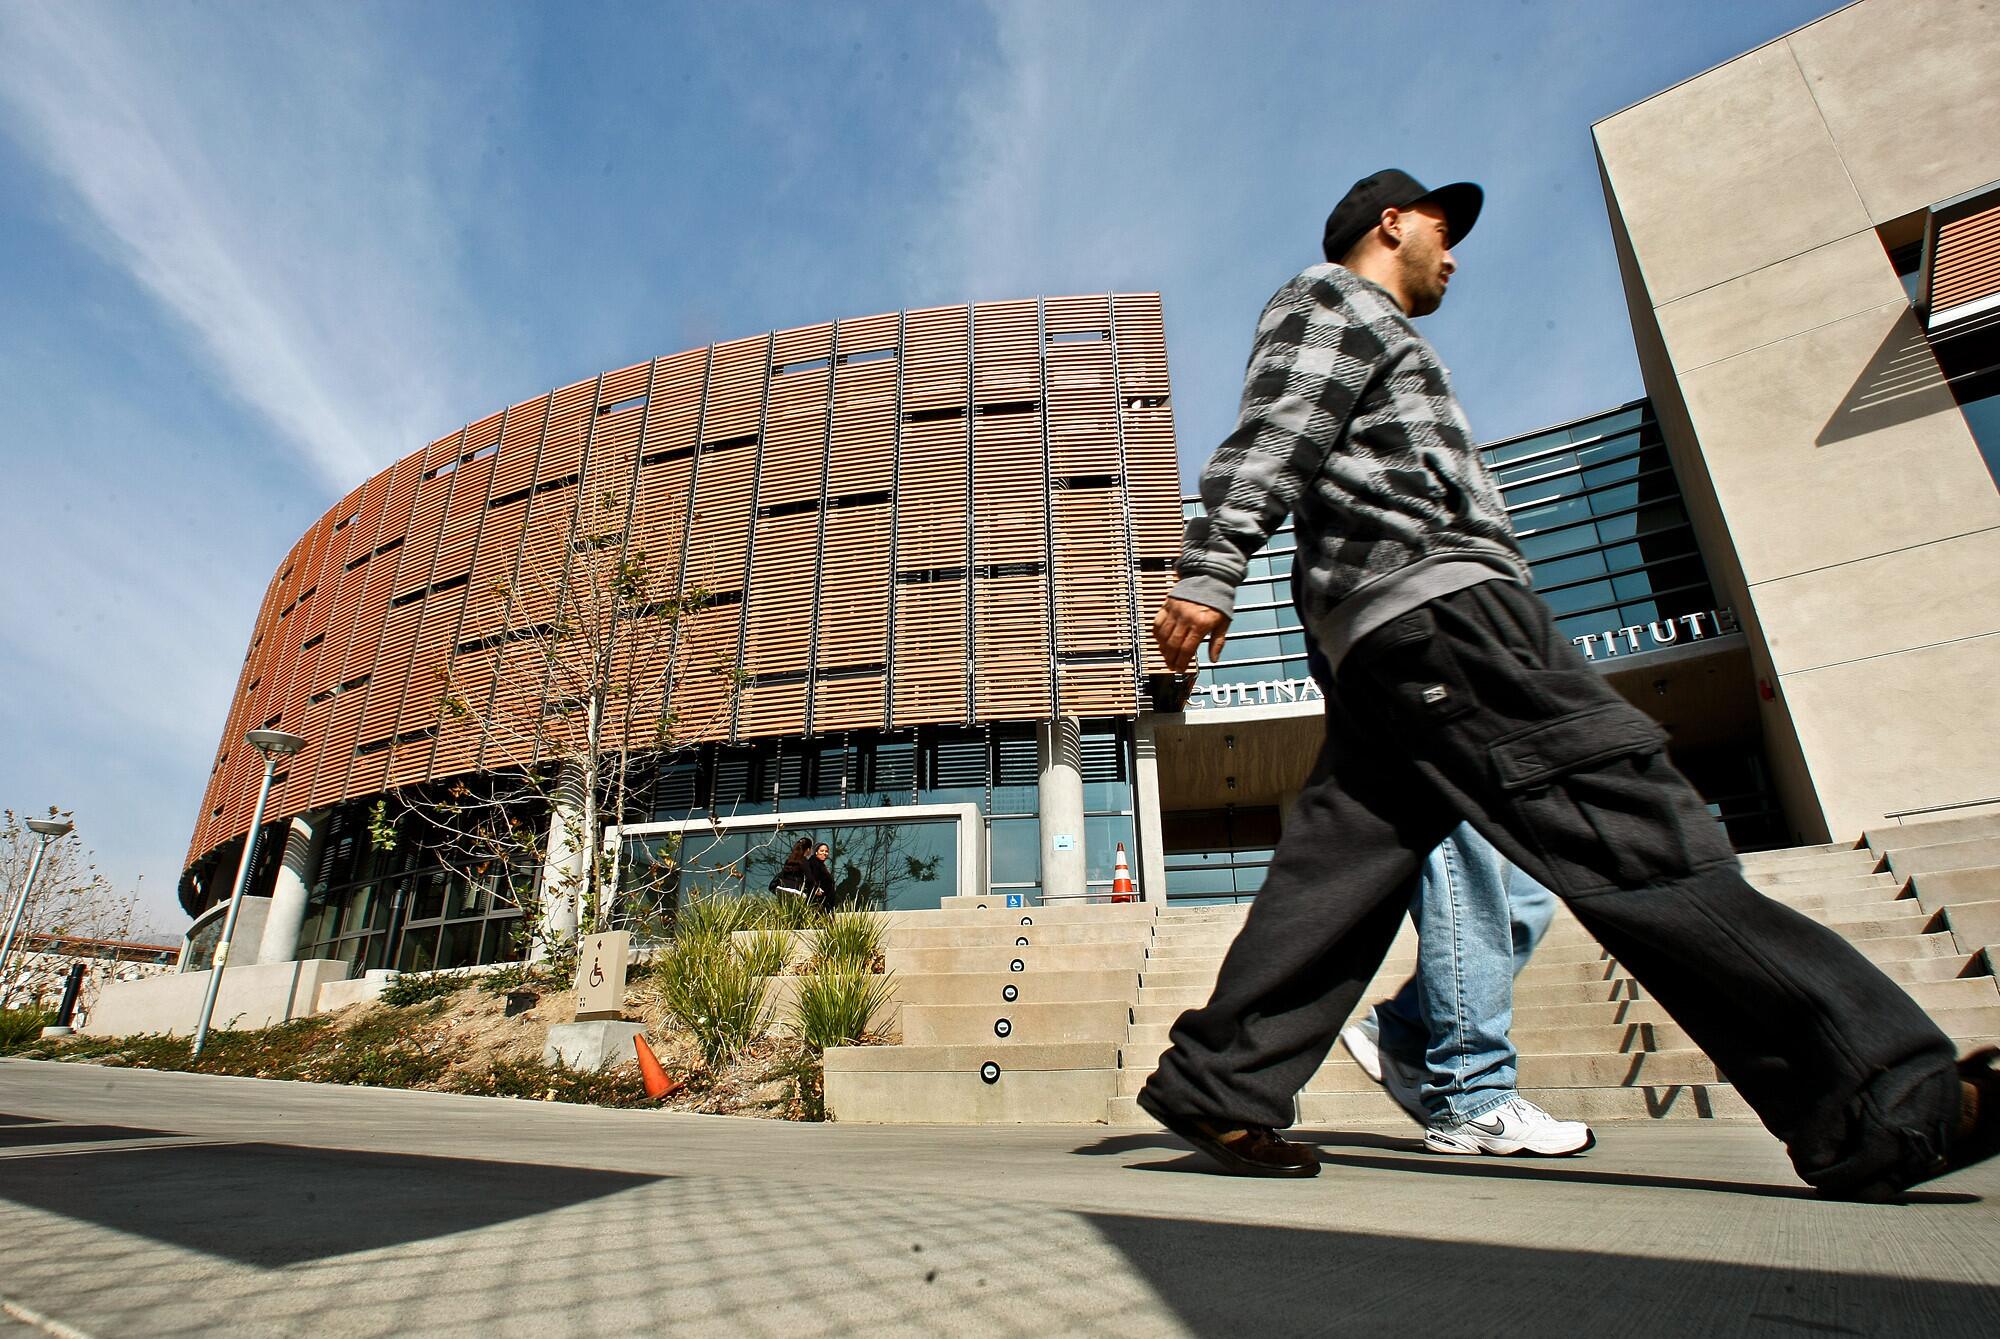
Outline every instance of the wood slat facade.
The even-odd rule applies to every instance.
[[[532,630],[578,615],[578,544],[612,544],[651,574],[656,590],[706,602],[675,626],[666,607],[639,611],[661,634],[622,639],[620,680],[657,683],[674,666],[668,699],[617,698],[606,726],[613,740],[653,740],[664,720],[681,740],[749,739],[875,728],[1136,713],[1144,675],[1163,671],[1143,627],[1169,585],[1180,534],[1179,486],[1158,295],[1098,295],[911,310],[792,329],[645,361],[553,390],[442,436],[344,496],[286,555],[262,600],[189,850],[190,864],[246,832],[263,764],[242,734],[267,725],[304,735],[307,747],[282,765],[267,817],[273,820],[396,786],[545,760],[582,727],[563,699],[584,671],[561,646],[553,665]],[[496,736],[441,708],[447,692],[508,727]]]

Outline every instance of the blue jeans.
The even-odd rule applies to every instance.
[[[1410,1067],[1427,1073],[1422,1096],[1434,1122],[1455,1123],[1474,1118],[1501,1104],[1517,1090],[1517,1053],[1511,1040],[1513,978],[1524,967],[1548,928],[1556,905],[1554,894],[1509,862],[1469,825],[1461,824],[1427,858],[1408,903],[1419,937],[1417,971],[1395,998],[1376,1007],[1381,1048]]]

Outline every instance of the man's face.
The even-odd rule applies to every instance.
[[[1400,240],[1395,253],[1405,292],[1411,300],[1410,317],[1420,317],[1434,312],[1442,302],[1451,276],[1456,267],[1448,246],[1449,231],[1444,211],[1434,204],[1421,203],[1397,212]]]

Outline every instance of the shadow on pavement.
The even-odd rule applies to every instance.
[[[1323,1158],[1328,1163],[1439,1175],[1609,1185],[1644,1188],[1697,1190],[1758,1197],[1817,1200],[1816,1194],[1804,1184],[1776,1185],[1751,1182],[1591,1169],[1586,1163],[1570,1159],[1553,1160],[1491,1159],[1478,1161],[1429,1155],[1419,1158],[1382,1158],[1363,1154],[1329,1153]],[[1905,1195],[1906,1202],[1930,1204],[1968,1204],[1981,1202],[1982,1197],[1973,1194],[1919,1190]]]
[[[1116,1247],[1185,1326],[1197,1335],[1419,1334],[1453,1329],[1455,1318],[1476,1318],[1470,1333],[1552,1335],[1597,1333],[1714,1335],[1855,1334],[1991,1334],[2000,1323],[2000,1290],[1992,1286],[1783,1267],[1396,1237],[1218,1222],[1087,1213],[1082,1215],[1108,1243]]]
[[[1576,1159],[1474,1159],[1425,1154],[1413,1138],[1367,1132],[1287,1132],[1302,1141],[1322,1148],[1324,1163],[1421,1174],[1580,1184],[1597,1184],[1635,1188],[1693,1190],[1754,1197],[1817,1200],[1813,1190],[1802,1184],[1778,1184],[1597,1169]],[[1162,1129],[1106,1137],[1071,1151],[1080,1156],[1119,1156],[1144,1150],[1185,1152],[1187,1145]],[[1211,1160],[1192,1152],[1179,1158],[1130,1164],[1129,1170],[1225,1175]],[[1916,1190],[1903,1197],[1912,1204],[1967,1204],[1983,1202],[1979,1195],[1941,1190]],[[1379,1156],[1346,1149],[1375,1149],[1407,1156]]]
[[[409,1243],[509,1222],[658,1182],[665,1177],[549,1165],[247,1143],[120,1150],[46,1157],[14,1156],[0,1163],[0,1199],[247,1265],[272,1268]]]

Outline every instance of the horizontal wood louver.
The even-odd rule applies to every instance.
[[[899,374],[898,322],[894,314],[841,322],[839,329],[821,555],[811,722],[817,732],[875,726],[884,723],[888,617],[894,586],[892,531]]]
[[[1163,601],[1174,580],[1173,566],[1179,552],[1182,529],[1179,500],[1179,479],[1159,296],[1122,294],[1114,297],[1120,409],[1128,498],[1138,564],[1139,606],[1142,626]],[[1166,667],[1150,637],[1140,636],[1143,674],[1165,674]]]
[[[968,313],[962,306],[910,312],[905,316],[899,483],[896,499],[895,672],[892,684],[892,714],[896,724],[963,720],[971,714],[966,682],[970,548],[969,516],[970,394]]]
[[[1934,329],[2000,306],[2000,200],[1937,223],[1929,269],[1928,324]]]
[[[460,635],[471,584],[433,595],[420,602],[421,615],[388,755],[386,784],[396,787],[425,779],[436,750],[437,729],[444,718],[442,704]],[[440,573],[470,572],[485,514],[504,414],[495,414],[467,427],[454,442],[455,454],[445,459],[434,454],[427,473],[451,468],[430,482],[445,485],[438,498],[437,541],[430,565],[429,584],[436,585]],[[420,497],[417,511],[423,523],[429,524],[426,500]]]
[[[648,599],[655,606],[636,619],[631,638],[631,679],[634,689],[625,717],[627,737],[643,741],[658,735],[670,709],[668,691],[680,612],[672,603],[679,597],[691,485],[701,425],[703,389],[708,365],[708,349],[697,349],[659,360],[654,373],[637,473],[628,555],[643,568]]]
[[[734,720],[731,675],[736,665],[765,395],[768,387],[769,337],[720,343],[714,350],[695,476],[685,564],[685,594],[703,605],[680,637],[685,656],[674,688],[674,714],[683,727],[711,735],[719,726],[725,736]]]
[[[1048,605],[1047,488],[1042,431],[1039,318],[1035,302],[985,303],[975,307],[974,485],[974,671],[976,715],[991,719],[1034,719],[1052,710]]]
[[[414,509],[426,470],[427,451],[405,459],[393,469],[372,565],[384,568],[382,589],[388,593],[382,616],[374,617],[371,609],[364,607],[363,618],[380,633],[366,671],[370,679],[357,694],[360,700],[358,738],[365,743],[395,730],[420,610],[395,598],[413,585],[421,589],[428,578],[436,540],[413,532]],[[362,754],[358,748],[344,784],[348,794],[381,789],[389,760],[384,750]]]
[[[291,547],[262,597],[193,832],[191,863],[244,833],[263,765],[241,734],[269,723],[307,738],[273,790],[272,819],[414,783],[546,760],[578,738],[586,640],[570,634],[595,616],[616,617],[619,696],[608,705],[607,736],[636,748],[655,747],[664,721],[674,741],[794,737],[876,727],[1044,719],[1057,705],[1068,714],[1125,715],[1136,707],[1135,658],[1157,662],[1134,624],[1165,592],[1179,538],[1178,485],[1157,297],[1099,295],[924,309],[802,327],[631,364],[510,406],[441,436],[346,495]],[[642,601],[598,589],[619,566],[644,576]]]
[[[803,723],[811,645],[812,612],[818,562],[818,536],[830,398],[833,326],[819,325],[773,335],[749,579],[743,587],[745,612],[743,670],[749,677],[736,713],[738,735],[796,732]]]
[[[1110,714],[1128,710],[1135,698],[1133,609],[1135,572],[1128,541],[1124,473],[1120,464],[1119,406],[1109,297],[1052,300],[1045,304],[1044,323],[1050,444],[1052,529],[1055,554],[1055,626],[1060,697],[1065,713]]]
[[[407,722],[396,734],[416,736],[406,741],[416,749],[431,744],[431,775],[450,776],[470,769],[477,763],[483,743],[478,716],[493,699],[500,676],[500,649],[511,632],[530,626],[515,617],[514,591],[526,525],[555,396],[548,394],[509,407],[499,418],[494,455],[476,463],[486,470],[486,495],[473,514],[470,499],[453,507],[454,518],[437,560],[440,573],[469,572],[468,582],[451,596],[458,605],[458,623],[451,654],[428,697],[433,709]],[[467,432],[469,446],[484,435],[477,424]],[[462,709],[445,710],[446,700],[464,705]]]
[[[383,652],[364,712],[363,738],[379,738],[377,730],[387,730],[393,749],[379,752],[380,785],[394,785],[421,775],[431,750],[430,740],[393,743],[406,720],[424,710],[411,702],[416,665],[449,651],[445,643],[455,626],[457,609],[454,601],[443,599],[392,609],[391,623],[400,615],[410,615],[401,639],[385,631]],[[408,552],[398,588],[435,581],[448,511],[461,482],[457,473],[467,454],[465,431],[434,442],[427,450],[404,545]]]

